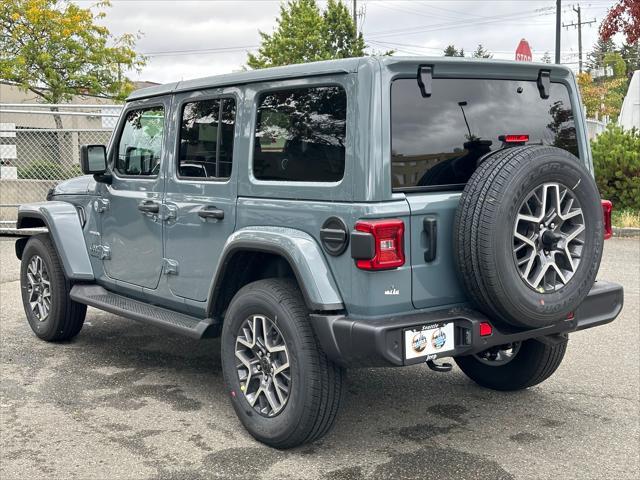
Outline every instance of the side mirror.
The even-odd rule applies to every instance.
[[[86,174],[103,175],[107,170],[107,164],[106,147],[103,145],[82,145],[80,151],[80,163],[82,172]]]

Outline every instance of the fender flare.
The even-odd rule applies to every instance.
[[[294,228],[262,226],[253,226],[236,230],[227,240],[222,250],[212,285],[207,312],[213,311],[228,266],[234,254],[241,251],[257,251],[280,255],[290,264],[308,307],[315,311],[334,311],[344,309],[344,305],[336,283],[318,244],[309,234]]]
[[[58,201],[45,202],[20,205],[18,210],[17,229],[30,228],[37,226],[46,226],[52,239],[62,263],[67,279],[75,281],[94,281],[94,276],[77,210],[71,203]]]

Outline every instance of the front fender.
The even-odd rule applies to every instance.
[[[68,279],[72,280],[93,281],[94,276],[86,246],[82,229],[76,208],[71,203],[56,201],[24,204],[19,207],[18,213],[17,228],[30,228],[34,226],[46,226],[49,232],[63,265],[64,270]]]
[[[261,251],[280,255],[288,261],[295,275],[308,306],[312,309],[318,311],[340,310],[344,308],[341,296],[320,248],[316,241],[308,234],[299,230],[283,227],[253,226],[243,228],[236,231],[227,239],[220,258],[213,285],[213,291],[217,292],[220,287],[224,277],[226,268],[234,253],[240,251]],[[213,294],[211,301],[217,297]]]

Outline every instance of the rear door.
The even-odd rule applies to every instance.
[[[165,265],[168,284],[173,294],[196,301],[206,301],[215,270],[223,245],[235,229],[237,186],[237,169],[233,168],[235,130],[237,123],[236,114],[240,91],[230,88],[180,94],[175,98],[177,125],[175,154],[169,167],[164,207],[166,212],[165,231]]]
[[[552,83],[549,98],[542,98],[535,81],[461,78],[433,78],[431,97],[423,98],[415,77],[393,80],[391,92],[392,179],[394,190],[405,193],[411,212],[412,299],[415,309],[448,305],[466,301],[465,296],[458,281],[453,252],[454,218],[461,192],[469,179],[486,154],[510,146],[502,136],[513,134],[528,136],[528,143],[551,145],[565,149],[578,156],[578,144],[569,93],[564,84]]]

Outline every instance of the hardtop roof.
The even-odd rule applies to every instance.
[[[450,66],[457,66],[465,70],[472,68],[484,69],[488,67],[492,69],[503,69],[510,72],[530,72],[545,68],[562,76],[573,75],[571,70],[567,67],[562,65],[504,60],[466,58],[454,57],[429,57],[415,56],[407,57],[385,56],[362,57],[324,61],[237,72],[206,77],[154,86],[134,91],[126,100],[130,101],[173,93],[275,80],[342,73],[356,73],[361,66],[379,62],[383,67],[392,69],[405,64],[446,64]]]

